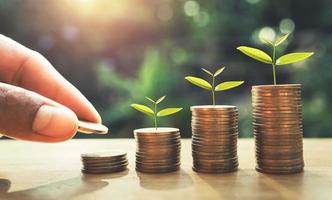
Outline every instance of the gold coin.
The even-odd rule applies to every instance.
[[[301,84],[279,84],[277,85],[260,85],[252,86],[252,90],[273,90],[288,89],[286,90],[291,89],[299,89],[301,88]]]
[[[126,152],[122,151],[104,151],[106,152],[101,152],[87,153],[81,154],[82,159],[108,159],[117,158],[121,157],[121,158],[126,156],[127,154]]]
[[[107,127],[103,125],[98,123],[94,123],[80,120],[78,120],[78,130],[76,131],[86,134],[106,134],[108,133],[108,129]]]
[[[127,170],[127,166],[122,167],[109,169],[96,169],[90,170],[92,169],[86,170],[88,169],[84,169],[80,170],[83,172],[81,173],[88,174],[98,174],[113,173],[119,172]]]
[[[303,166],[300,166],[296,168],[281,169],[277,170],[279,169],[267,169],[261,168],[257,166],[256,169],[256,171],[263,173],[278,174],[282,174],[284,175],[298,173],[303,172]]]
[[[136,171],[144,173],[166,173],[175,171],[179,170],[179,166],[173,166],[165,168],[151,169],[152,168],[137,167],[136,165]]]
[[[202,168],[192,167],[193,171],[200,173],[226,173],[233,172],[238,170],[237,167],[225,169],[206,169]]]
[[[232,110],[237,109],[236,106],[230,105],[202,105],[198,106],[191,106],[190,109],[192,111],[212,111],[210,110],[214,111],[227,110]]]

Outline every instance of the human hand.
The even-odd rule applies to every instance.
[[[78,90],[56,71],[52,65],[41,55],[0,34],[0,129],[0,133],[12,138],[34,141],[45,142],[57,142],[64,141],[71,138],[76,133],[77,129],[78,118],[97,123],[101,123],[101,117],[92,105]]]

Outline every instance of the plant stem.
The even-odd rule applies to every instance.
[[[212,100],[214,106],[215,104],[215,85],[214,87],[215,83],[215,78],[213,75],[212,80]]]
[[[154,107],[154,122],[155,128],[157,131],[157,105],[155,102]]]
[[[274,45],[273,47],[273,58],[272,62],[273,70],[273,76],[274,84],[275,86],[277,81],[276,78],[276,58],[275,60],[276,54],[276,49]]]

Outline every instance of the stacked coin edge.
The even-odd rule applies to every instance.
[[[238,112],[236,106],[223,106],[191,106],[192,116],[192,146],[193,170],[197,172],[208,173],[223,173],[236,171],[238,167],[237,146],[237,139],[239,134],[238,127]]]
[[[127,169],[128,163],[127,155],[125,152],[119,151],[109,151],[107,152],[101,152],[93,153],[81,154],[81,160],[83,165],[82,172],[82,173],[87,174],[97,174],[114,173],[124,171]]]
[[[157,129],[153,128],[146,128],[138,129],[134,130],[134,135],[137,147],[136,152],[136,171],[146,173],[164,173],[171,172],[179,170],[180,166],[181,138],[179,129],[175,128],[166,128],[162,127]]]
[[[301,84],[292,84],[290,85],[266,86],[252,86],[252,93],[253,119],[253,127],[255,142],[256,164],[257,162],[256,170],[263,173],[280,174],[290,174],[302,172],[304,167],[303,152],[303,134],[302,115],[301,92]]]

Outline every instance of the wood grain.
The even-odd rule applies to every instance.
[[[189,138],[182,140],[182,161],[181,170],[177,172],[158,175],[138,173],[134,170],[134,163],[135,143],[133,139],[116,139],[94,140],[80,139],[57,144],[46,144],[7,140],[0,140],[0,147],[1,152],[0,161],[0,200],[33,200],[73,199],[88,200],[119,199],[123,200],[130,199],[154,200],[161,199],[171,200],[184,199],[265,199],[332,199],[332,139],[304,139],[305,172],[299,174],[282,176],[262,174],[255,171],[254,148],[254,139],[240,139],[238,144],[240,169],[236,172],[225,174],[198,174],[191,170],[192,163],[190,142]],[[85,152],[111,150],[114,149],[122,149],[128,152],[130,166],[126,172],[107,175],[82,175],[80,171],[81,166],[80,159],[80,154]]]

